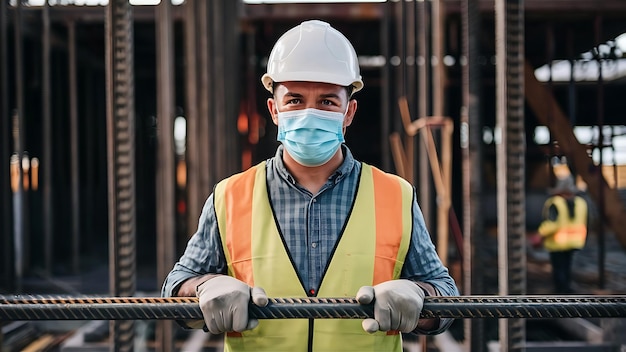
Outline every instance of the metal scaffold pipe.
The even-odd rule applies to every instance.
[[[96,296],[76,297],[42,296],[0,296],[0,321],[33,320],[168,320],[202,319],[202,314],[196,297],[186,297],[163,298],[157,297],[100,297]],[[626,317],[626,295],[611,295],[607,296],[482,296],[426,297],[421,315],[422,318],[598,318]],[[250,306],[250,315],[259,319],[361,319],[373,317],[373,305],[360,305],[354,298],[272,298],[266,307]]]

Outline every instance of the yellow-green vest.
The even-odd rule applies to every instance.
[[[367,164],[363,164],[354,205],[316,296],[321,297],[353,297],[361,286],[372,285],[399,277],[409,245],[412,228],[412,217],[413,187],[398,176],[387,174]],[[230,275],[250,285],[264,288],[269,297],[307,297],[306,289],[302,286],[283,242],[273,215],[266,184],[266,164],[262,162],[253,168],[224,180],[217,185],[214,192],[215,207],[222,244]],[[402,340],[399,331],[370,333],[363,332],[360,319],[268,319],[262,320],[257,328],[241,333],[226,333],[225,351],[402,351]]]
[[[544,220],[537,231],[544,237],[544,247],[549,251],[560,251],[576,249],[580,249],[584,247],[587,234],[587,216],[588,210],[586,201],[581,197],[575,197],[574,202],[574,213],[571,217],[568,208],[567,202],[562,196],[554,196],[545,201],[543,210],[544,218],[547,218],[549,209],[553,204],[556,208],[558,215],[556,220]]]

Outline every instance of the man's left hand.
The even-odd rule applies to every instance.
[[[425,293],[417,284],[409,280],[399,279],[384,282],[374,286],[364,286],[360,288],[356,295],[357,301],[362,304],[368,304],[374,302],[374,319],[370,318],[363,320],[362,325],[364,330],[369,333],[380,331],[398,330],[407,333],[411,332],[417,328],[420,315],[424,302]]]

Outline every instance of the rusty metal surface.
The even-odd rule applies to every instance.
[[[133,23],[132,8],[127,0],[111,0],[106,8],[106,30],[107,118],[109,221],[109,254],[110,268],[109,275],[111,294],[118,296],[130,296],[135,293],[136,277],[135,259],[136,223],[135,178],[135,119],[134,92]],[[133,349],[134,333],[134,322],[130,320],[113,322],[111,326],[114,351],[129,351]]]
[[[157,55],[156,59],[157,67],[157,131],[157,157],[159,161],[157,165],[156,191],[157,251],[157,285],[163,282],[176,261],[176,245],[175,183],[174,126],[176,97],[174,59],[174,36],[171,1],[162,1],[156,8],[156,41]],[[163,321],[156,325],[155,339],[158,343],[156,347],[157,351],[171,351],[174,347],[173,327],[171,322]]]
[[[484,241],[484,222],[480,214],[483,195],[483,171],[481,167],[484,163],[483,145],[481,133],[483,122],[481,114],[481,85],[482,77],[478,59],[480,55],[480,13],[477,2],[473,0],[463,0],[461,4],[462,22],[462,55],[468,61],[462,67],[462,99],[463,103],[460,116],[460,145],[462,152],[463,217],[463,238],[464,242],[462,267],[463,273],[463,293],[468,295],[485,293],[485,274],[483,268],[485,257],[483,245]],[[481,352],[486,350],[486,334],[484,321],[480,319],[473,319],[464,321],[464,328],[465,344],[470,351]]]
[[[501,137],[496,146],[497,177],[498,239],[499,294],[504,295],[521,295],[526,293],[525,210],[525,156],[526,148],[524,118],[524,0],[496,0],[496,103],[496,127]],[[499,334],[502,351],[523,351],[526,338],[524,320],[501,320]]]

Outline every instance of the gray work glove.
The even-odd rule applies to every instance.
[[[403,332],[408,333],[416,329],[424,301],[425,293],[417,284],[409,280],[400,279],[396,280],[387,281],[374,286],[364,286],[360,288],[356,295],[357,301],[361,304],[368,304],[374,301],[374,318],[363,319],[362,326],[366,332],[371,333],[379,331],[399,330]]]
[[[252,288],[245,283],[232,277],[226,275],[214,277],[199,285],[196,290],[196,294],[199,299],[199,303],[208,331],[213,334],[217,334],[234,331],[239,332],[255,328],[258,324],[258,319],[249,319],[248,308],[251,297],[253,303],[259,306],[265,306],[268,302],[268,298],[265,292],[262,288],[256,287]]]

